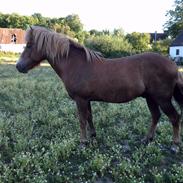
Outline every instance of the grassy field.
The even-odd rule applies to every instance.
[[[62,83],[50,67],[40,67],[30,71],[28,75],[19,74],[16,70],[14,65],[7,65],[1,64],[0,67],[0,182],[5,183],[71,183],[69,182],[78,183],[140,183],[140,182],[151,183],[155,182],[178,183],[183,182],[183,149],[177,154],[172,154],[170,150],[172,135],[172,128],[166,117],[162,116],[156,135],[155,141],[147,146],[141,144],[141,140],[146,133],[150,122],[150,115],[144,100],[140,99],[135,100],[127,104],[110,104],[93,102],[92,104],[94,121],[97,133],[97,144],[91,145],[84,149],[79,148],[79,123],[77,117],[75,103],[68,96],[64,88]]]

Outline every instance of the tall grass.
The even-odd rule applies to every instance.
[[[40,67],[30,71],[27,75],[19,74],[13,65],[0,65],[0,182],[7,183],[38,183],[47,182],[51,183],[70,182],[76,183],[87,182],[115,182],[119,183],[140,182],[164,182],[168,183],[177,182],[183,182],[183,155],[182,150],[177,154],[171,154],[170,150],[172,134],[172,128],[165,116],[162,117],[157,130],[155,141],[147,146],[141,144],[141,140],[146,133],[150,122],[150,115],[146,105],[144,99],[138,99],[126,104],[113,104],[92,102],[93,116],[97,134],[97,144],[89,144],[87,148],[83,149],[79,148],[79,123],[77,117],[76,108],[75,104],[68,96],[61,81],[50,67]]]

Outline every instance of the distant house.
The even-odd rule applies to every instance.
[[[154,32],[156,33],[150,33],[150,41],[151,43],[157,41],[162,40],[167,38],[169,36],[165,33],[160,33]]]
[[[25,42],[24,39],[25,35],[25,31],[21,29],[7,28],[0,28],[0,51],[4,51],[6,52],[10,51],[11,52],[15,52],[19,53],[22,52],[25,46]]]
[[[179,59],[183,58],[183,30],[182,33],[181,31],[175,39],[170,46],[169,50],[169,54],[171,58],[175,60],[179,60]]]

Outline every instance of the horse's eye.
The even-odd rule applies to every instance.
[[[32,44],[28,43],[26,45],[27,48],[31,48],[32,46]]]

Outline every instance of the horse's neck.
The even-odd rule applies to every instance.
[[[48,61],[52,67],[62,80],[64,81],[64,76],[67,76],[71,74],[78,73],[81,67],[82,68],[86,63],[86,58],[85,54],[79,52],[81,51],[77,50],[71,50],[69,53],[68,58],[63,58],[54,60],[48,59]]]
[[[51,66],[59,76],[61,78],[62,78],[63,72],[63,67],[61,63],[58,63],[61,61],[57,60],[53,60],[55,61],[49,60],[48,61]]]

